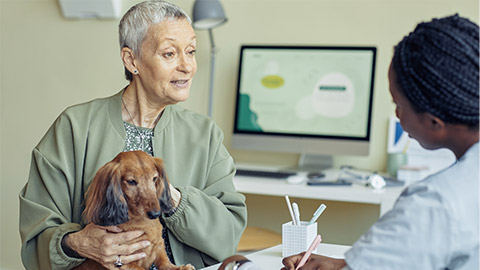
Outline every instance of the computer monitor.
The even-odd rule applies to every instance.
[[[272,46],[242,45],[240,51],[234,127],[231,146],[236,149],[300,153],[299,166],[304,167],[328,167],[332,165],[332,155],[368,155],[369,151],[374,77],[375,71],[376,47],[302,46]]]

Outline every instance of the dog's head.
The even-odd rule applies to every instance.
[[[162,212],[168,212],[172,210],[172,202],[169,187],[169,183],[164,168],[162,159],[153,157],[142,151],[132,151],[119,153],[114,159],[106,164],[98,170],[86,194],[84,217],[87,221],[98,225],[105,226],[117,225],[125,222],[129,220],[149,218],[154,219],[158,218]]]

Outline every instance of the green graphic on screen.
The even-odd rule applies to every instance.
[[[373,52],[362,50],[324,50],[320,51],[308,50],[270,50],[251,48],[244,51],[240,82],[240,94],[239,109],[237,115],[237,129],[242,131],[303,134],[332,136],[365,137],[367,133],[368,109],[370,97],[372,62]]]
[[[242,94],[240,96],[240,109],[239,109],[241,113],[238,116],[238,121],[237,125],[241,130],[256,131],[262,131],[262,130],[259,125],[258,126],[257,119],[258,119],[257,114],[250,110],[250,98],[248,95]]]

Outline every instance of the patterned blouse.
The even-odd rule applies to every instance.
[[[153,146],[152,139],[154,134],[154,130],[150,128],[137,127],[127,122],[124,122],[124,126],[126,131],[126,144],[123,152],[141,150],[153,156]],[[168,230],[162,218],[160,218],[160,223],[161,221],[163,227],[162,236],[164,240],[166,252],[171,263],[175,264],[168,237],[167,230]],[[149,268],[152,270],[157,269],[157,268],[154,264]]]

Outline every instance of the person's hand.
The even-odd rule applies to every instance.
[[[337,259],[319,255],[312,254],[307,261],[304,266],[298,269],[307,270],[311,269],[322,270],[338,270],[346,266],[345,260],[341,259]],[[281,270],[294,270],[302,258],[305,252],[299,254],[286,257],[282,260],[284,266]]]
[[[248,260],[247,258],[241,255],[234,255],[225,259],[222,263],[218,269],[219,270],[224,270],[226,266],[230,263],[235,261],[236,262],[247,260]]]
[[[180,191],[178,191],[170,182],[169,186],[174,208],[177,208],[179,204],[181,199],[181,195]]]
[[[114,264],[118,256],[120,256],[121,261],[124,265],[141,259],[147,255],[143,252],[138,252],[142,249],[150,245],[150,242],[146,240],[137,242],[132,244],[124,244],[139,237],[145,233],[141,231],[134,231],[122,232],[122,230],[116,226],[103,227],[90,223],[82,230],[65,236],[65,244],[71,249],[79,254],[80,256],[94,260],[107,269],[118,269]]]

